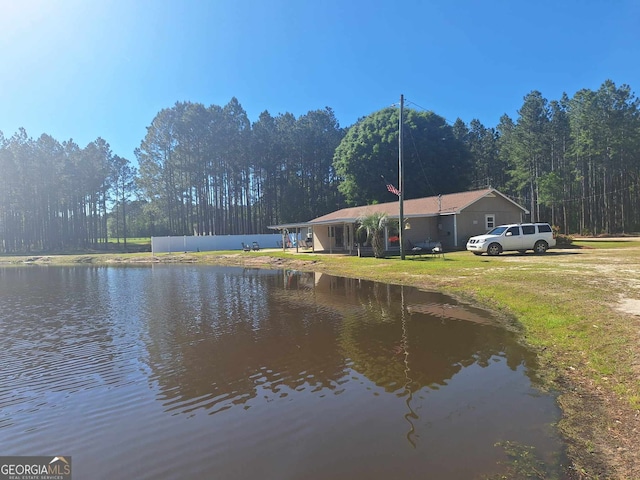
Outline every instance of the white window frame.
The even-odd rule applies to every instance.
[[[495,215],[496,214],[485,214],[485,226],[486,230],[490,230],[494,228],[496,226]]]

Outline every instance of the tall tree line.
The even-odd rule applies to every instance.
[[[526,95],[515,121],[505,114],[495,129],[485,127],[476,119],[467,126],[461,121],[456,122],[456,134],[466,142],[473,156],[475,166],[473,187],[494,186],[530,210],[532,221],[548,221],[559,226],[563,232],[589,234],[637,232],[640,228],[640,104],[628,85],[617,86],[607,79],[597,91],[582,89],[571,98],[564,94],[560,100],[547,101],[538,90]]]
[[[114,159],[124,160],[113,156],[107,142],[100,137],[81,149],[72,139],[61,143],[45,133],[35,140],[22,128],[10,138],[5,138],[0,132],[0,235],[0,250],[5,252],[62,251],[104,247],[108,239],[107,226],[107,214],[114,188],[115,168]]]
[[[0,249],[5,252],[54,251],[104,247],[109,238],[127,236],[260,233],[273,224],[306,221],[344,206],[390,200],[379,175],[393,181],[397,172],[397,109],[384,109],[362,118],[347,130],[340,127],[331,108],[311,111],[298,117],[288,112],[274,116],[265,110],[253,124],[235,97],[225,106],[180,102],[157,113],[135,153],[139,171],[126,159],[113,155],[107,142],[100,137],[82,148],[72,140],[60,142],[45,134],[34,140],[22,128],[10,138],[0,134]],[[486,127],[476,118],[467,125],[459,118],[452,126],[433,112],[408,111],[405,119],[406,189],[407,198],[493,186],[530,210],[532,221],[550,221],[566,233],[600,234],[640,231],[640,102],[628,85],[617,86],[609,79],[597,90],[582,89],[572,96],[549,101],[537,90],[526,95],[515,119],[504,114],[496,127]]]
[[[332,164],[334,152],[344,133],[331,109],[311,111],[297,118],[289,113],[273,116],[265,110],[252,125],[237,99],[233,98],[227,105],[206,107],[201,103],[180,102],[158,113],[147,130],[147,134],[136,154],[140,169],[138,184],[153,220],[153,232],[183,235],[238,234],[268,231],[268,226],[276,223],[308,220],[342,206],[342,200],[337,188],[337,179]]]

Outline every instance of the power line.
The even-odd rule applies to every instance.
[[[419,105],[412,101],[408,100],[405,99],[405,103],[408,103],[417,107],[423,110],[424,111],[436,113],[432,110],[428,109]],[[436,114],[445,120],[445,122],[451,126],[453,126],[454,122],[452,122],[448,119],[442,116],[442,115]]]
[[[364,115],[360,117],[355,121],[353,125],[357,123],[362,119],[366,118],[374,113],[379,112],[377,111],[383,110],[389,108],[394,108],[399,106],[399,102],[394,102],[396,103],[387,104],[383,106],[377,110],[373,111],[366,115]]]

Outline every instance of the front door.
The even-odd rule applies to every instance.
[[[342,226],[336,226],[335,228],[334,226],[335,242],[335,247],[338,248],[344,248],[344,227]]]
[[[352,230],[350,225],[345,225],[344,230],[344,245],[347,250],[351,251],[353,247],[352,234],[351,235]]]

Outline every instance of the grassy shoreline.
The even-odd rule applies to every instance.
[[[578,242],[577,248],[552,250],[546,255],[505,254],[498,257],[477,257],[466,252],[446,253],[446,259],[421,257],[411,258],[403,262],[397,258],[379,259],[305,253],[298,254],[279,251],[243,252],[203,252],[188,254],[165,254],[152,257],[150,253],[118,254],[97,254],[0,257],[0,266],[33,264],[58,265],[100,265],[174,263],[189,263],[235,265],[257,268],[291,268],[407,285],[450,293],[479,303],[517,319],[522,328],[523,339],[539,352],[541,378],[545,386],[558,392],[563,414],[559,427],[567,440],[573,475],[577,478],[640,478],[640,457],[636,447],[640,435],[640,242]]]

